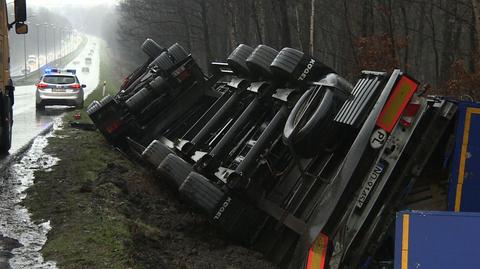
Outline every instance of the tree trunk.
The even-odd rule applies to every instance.
[[[262,3],[259,1],[258,5],[256,0],[255,0],[253,1],[252,2],[252,15],[256,30],[257,34],[257,40],[259,44],[262,44],[264,39],[262,25],[261,27],[260,19],[262,15],[261,14],[259,6]]]
[[[475,24],[476,40],[477,46],[476,44],[477,51],[480,47],[480,0],[472,0],[472,4],[475,18]],[[478,50],[477,53],[478,55]]]
[[[192,45],[191,30],[190,23],[188,19],[188,17],[185,6],[185,0],[180,0],[178,6],[178,11],[180,18],[182,21],[184,25],[184,29],[186,37],[186,42],[188,51],[191,51],[193,46]]]
[[[444,82],[450,79],[450,72],[452,65],[454,61],[454,54],[453,31],[455,30],[456,22],[457,5],[455,1],[446,1],[446,10],[448,10],[452,13],[445,14],[444,16],[442,36],[443,36],[443,46],[441,56],[440,75],[440,79]]]
[[[409,54],[409,46],[410,46],[409,42],[409,38],[408,19],[406,9],[406,8],[403,1],[401,3],[401,10],[403,19],[403,23],[405,38],[406,46],[405,44],[404,54],[404,58],[403,62],[404,66],[404,71],[407,72],[408,72],[408,68],[409,66],[408,62]]]
[[[205,51],[205,63],[209,68],[210,66],[209,64],[212,59],[212,52],[210,42],[210,38],[208,20],[208,9],[206,1],[200,1],[201,16],[204,45]]]
[[[309,49],[310,55],[314,55],[315,39],[315,8],[316,0],[311,0],[311,6],[310,25],[310,32]]]
[[[290,28],[288,12],[288,1],[286,0],[278,0],[279,8],[280,8],[281,28],[281,45],[284,46],[291,46],[291,39]]]

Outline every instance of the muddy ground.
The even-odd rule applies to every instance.
[[[48,239],[42,251],[45,259],[56,261],[59,268],[251,268],[275,268],[256,253],[229,241],[206,221],[204,217],[179,200],[177,194],[151,172],[144,170],[128,160],[108,145],[98,132],[84,131],[71,128],[65,122],[57,126],[53,136],[49,138],[45,153],[60,159],[52,169],[35,172],[35,184],[27,192],[27,197],[24,203],[31,212],[33,220],[39,222],[49,220],[52,228],[48,235]]]

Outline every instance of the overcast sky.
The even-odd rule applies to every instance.
[[[27,5],[37,6],[50,7],[48,8],[56,7],[60,7],[66,5],[74,5],[93,6],[107,4],[112,5],[118,2],[118,0],[27,0]]]

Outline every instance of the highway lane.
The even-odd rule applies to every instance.
[[[60,116],[67,111],[74,109],[63,106],[54,106],[48,107],[43,111],[37,111],[35,107],[35,95],[36,87],[34,85],[16,87],[15,94],[15,102],[13,110],[13,117],[14,121],[12,139],[12,147],[9,154],[13,154],[24,146],[46,128],[50,126],[56,118]],[[65,68],[72,69],[77,69],[77,76],[81,84],[86,84],[85,93],[85,97],[96,88],[99,83],[100,56],[99,54],[100,44],[98,39],[94,37],[89,37],[87,44],[79,56],[68,64]],[[85,57],[91,57],[92,61],[92,65],[85,65]],[[84,73],[80,70],[85,66],[90,67],[90,72]],[[89,54],[93,47],[93,55],[89,56]],[[75,65],[76,60],[80,63]]]

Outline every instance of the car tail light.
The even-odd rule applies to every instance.
[[[37,83],[36,85],[38,89],[44,89],[48,87],[48,84],[42,83]]]
[[[78,84],[74,84],[70,86],[70,88],[75,89],[80,89],[81,87],[81,85],[77,83]]]
[[[325,264],[328,246],[329,239],[327,235],[321,233],[309,249],[308,258],[306,269],[323,269],[325,268]]]
[[[404,75],[398,82],[385,106],[382,111],[377,121],[377,125],[381,128],[390,133],[398,121],[400,117],[404,111],[413,95],[418,88],[418,83],[408,77]]]

